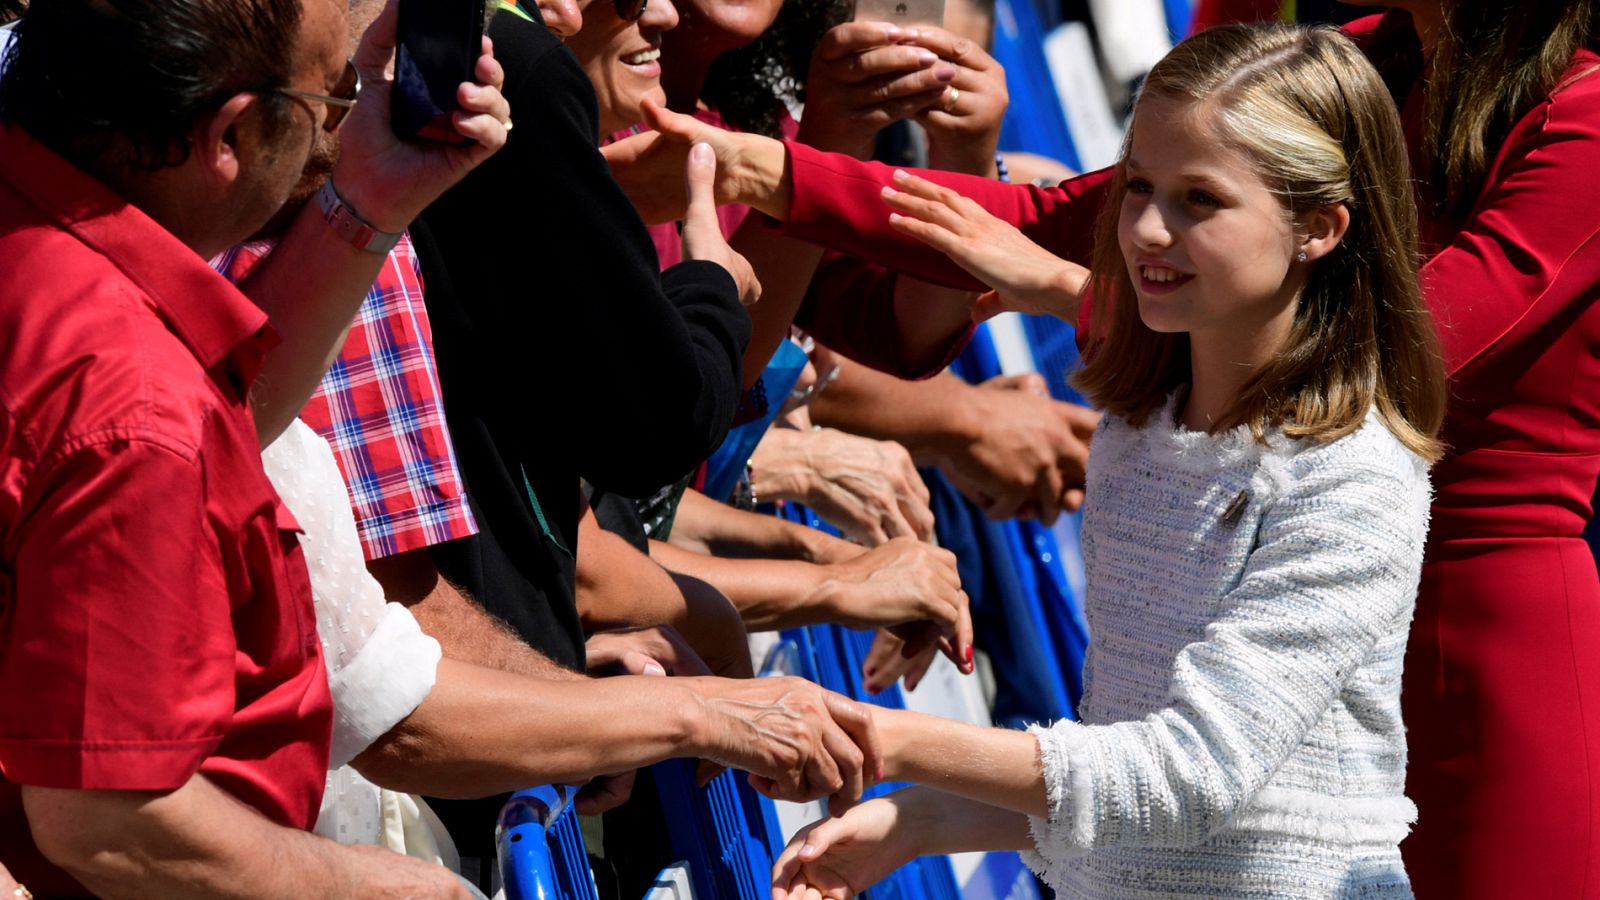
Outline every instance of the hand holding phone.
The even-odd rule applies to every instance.
[[[929,24],[943,27],[945,0],[857,0],[854,20],[859,21],[879,21],[901,26],[916,24]]]
[[[459,107],[455,97],[460,83],[474,81],[474,69],[481,50],[485,18],[485,0],[400,0],[397,47],[391,117],[395,133],[402,138],[457,144],[471,143],[454,128],[451,116]]]

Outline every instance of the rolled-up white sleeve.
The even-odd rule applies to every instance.
[[[345,485],[329,444],[298,419],[263,454],[263,468],[304,531],[301,536],[335,711],[330,768],[342,767],[414,711],[433,688],[442,651],[436,640],[424,634],[407,608],[386,601],[381,586],[367,571]]]

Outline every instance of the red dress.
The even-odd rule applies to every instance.
[[[1600,471],[1600,224],[1600,73],[1583,77],[1600,59],[1582,50],[1555,92],[1520,120],[1499,150],[1480,198],[1464,220],[1423,216],[1424,287],[1443,336],[1452,394],[1445,430],[1449,455],[1433,470],[1436,503],[1401,695],[1410,737],[1408,793],[1420,807],[1419,823],[1402,848],[1419,898],[1600,898],[1600,584],[1591,552],[1581,538]],[[830,245],[937,283],[976,289],[982,287],[945,257],[889,228],[879,192],[892,170],[790,144],[795,199],[786,233]],[[1047,190],[943,173],[918,173],[959,190],[1065,258],[1086,262],[1108,177],[1101,171]],[[1416,90],[1406,105],[1412,127],[1421,109]]]

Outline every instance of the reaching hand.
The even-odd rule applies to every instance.
[[[341,194],[368,222],[384,231],[401,231],[432,202],[505,144],[511,126],[509,105],[500,91],[505,73],[492,54],[492,43],[486,36],[474,72],[477,82],[460,84],[455,98],[462,109],[453,115],[456,131],[473,142],[464,146],[402,140],[394,134],[389,113],[398,16],[397,0],[390,0],[365,33],[353,57],[362,81],[361,97],[340,131],[340,157],[331,177]]]
[[[934,523],[929,494],[908,452],[898,443],[865,438],[832,429],[809,431],[774,427],[762,439],[750,461],[755,480],[752,485],[759,498],[802,501],[851,538],[871,547],[895,538],[905,536],[926,540],[932,536]]]
[[[683,219],[689,205],[685,179],[681,176],[686,169],[690,148],[699,143],[709,144],[716,155],[715,199],[725,203],[738,196],[729,178],[734,164],[739,158],[740,135],[707,125],[691,116],[671,112],[647,97],[642,104],[646,122],[652,130],[601,147],[615,179],[632,200],[641,217],[651,225]]]
[[[713,674],[709,667],[676,630],[669,626],[657,626],[604,631],[595,634],[586,642],[586,660],[589,673],[595,676],[620,674],[635,675],[657,675],[700,676]]]
[[[935,104],[957,73],[956,67],[941,61],[934,50],[904,43],[908,34],[888,23],[849,22],[829,30],[819,42],[813,54],[806,85],[806,110],[797,135],[799,141],[826,151],[845,153],[863,159],[870,157],[877,132],[893,122],[915,116]]]
[[[829,566],[830,577],[823,589],[836,622],[852,628],[911,626],[896,631],[916,644],[912,652],[919,654],[927,643],[935,641],[963,672],[971,672],[972,629],[968,597],[961,587],[953,552],[906,538],[896,538],[853,559]]]
[[[761,286],[749,262],[729,245],[722,232],[715,201],[714,188],[717,164],[715,153],[709,144],[702,142],[693,145],[686,163],[687,209],[681,234],[683,258],[687,260],[703,260],[717,263],[730,273],[738,288],[741,302],[746,306],[754,304],[760,298]]]
[[[903,171],[896,171],[894,177],[899,189],[883,188],[883,200],[896,212],[890,216],[891,225],[942,252],[997,293],[974,308],[974,318],[979,321],[1005,310],[1054,315],[1074,324],[1089,270],[1055,256],[1013,227],[987,212],[978,203],[956,192]]]
[[[941,453],[939,464],[954,486],[994,519],[1037,518],[1052,525],[1062,511],[1073,511],[1081,506],[1090,441],[1101,416],[1090,409],[1051,399],[1042,376],[1030,373],[1017,376],[999,376],[968,392],[967,419],[973,423],[966,440],[951,443]]]
[[[929,140],[929,161],[932,168],[993,177],[1001,124],[1009,102],[1005,71],[1001,65],[978,44],[937,27],[919,26],[908,31],[905,40],[954,65],[955,75],[930,105],[921,110],[917,118],[926,130]]]
[[[930,668],[940,648],[936,641],[909,642],[894,630],[880,628],[875,635],[873,645],[863,662],[862,675],[864,689],[875,694],[900,680],[905,691],[914,691]]]
[[[863,789],[881,778],[882,754],[879,736],[867,708],[800,678],[768,677],[743,680],[696,680],[708,726],[701,744],[708,759],[750,772],[750,785],[771,798],[804,802],[828,795],[830,808],[841,811],[859,800]]]
[[[773,870],[773,900],[846,900],[875,884],[918,855],[908,834],[917,824],[905,815],[899,800],[904,791],[857,806],[841,816],[823,820],[801,829],[777,858]]]

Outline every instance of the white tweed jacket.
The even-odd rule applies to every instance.
[[[1402,663],[1420,571],[1431,497],[1426,462],[1408,451],[1372,412],[1356,433],[1320,444],[1270,435],[1265,447],[1242,428],[1216,437],[1175,426],[1172,403],[1140,430],[1108,415],[1093,443],[1083,526],[1087,616],[1092,635],[1079,722],[1038,728],[1050,816],[1032,821],[1036,848],[1028,861],[1065,897],[1410,895],[1397,847],[1417,812],[1403,793],[1407,753],[1399,703]]]

